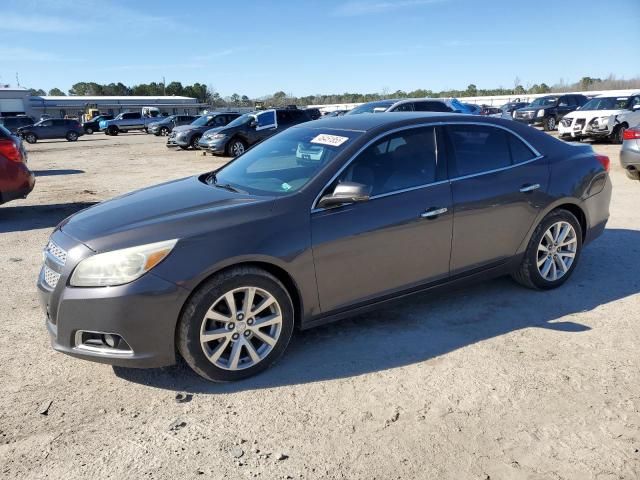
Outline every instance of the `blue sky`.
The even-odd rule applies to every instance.
[[[0,39],[0,83],[15,84],[15,72],[19,72],[21,86],[48,89],[56,87],[66,90],[77,81],[139,83],[166,80],[189,84],[197,81],[210,85],[224,97],[236,93],[257,97],[281,90],[299,96],[318,93],[373,92],[402,90],[464,88],[472,82],[480,88],[512,87],[517,76],[522,84],[572,82],[584,76],[604,77],[610,73],[627,78],[640,75],[640,0],[577,1],[461,0],[381,0],[271,1],[245,0],[234,2],[156,0],[150,1],[2,0]]]

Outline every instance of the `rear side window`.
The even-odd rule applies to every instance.
[[[426,102],[418,102],[414,103],[416,111],[437,112],[450,112],[453,110],[442,102],[432,101]]]
[[[534,159],[536,155],[527,145],[514,135],[504,130],[494,127],[479,125],[449,125],[447,128],[451,150],[450,177],[452,178],[495,170]]]
[[[401,104],[394,108],[393,111],[398,112],[409,112],[414,111],[414,104],[410,102],[402,104]]]
[[[447,129],[449,134],[452,150],[451,178],[479,173],[509,166],[511,165],[511,158],[507,133],[501,129],[479,125],[449,125]]]

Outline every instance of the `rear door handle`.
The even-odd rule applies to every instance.
[[[540,188],[540,184],[528,184],[526,185],[525,185],[520,188],[520,192],[525,193],[531,192],[536,190]]]
[[[429,209],[419,215],[423,218],[432,219],[437,217],[447,212],[449,210],[446,208],[437,208],[433,209]]]

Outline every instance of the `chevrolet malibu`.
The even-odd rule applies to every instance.
[[[360,313],[405,294],[438,290],[457,283],[508,274],[526,287],[544,290],[561,286],[576,269],[584,246],[602,233],[609,216],[610,191],[609,158],[595,154],[589,146],[567,144],[519,123],[500,119],[438,113],[388,113],[330,118],[297,125],[262,142],[218,170],[140,190],[91,207],[64,220],[50,235],[37,285],[54,349],[79,358],[130,367],[158,367],[173,364],[180,355],[200,376],[213,381],[241,380],[266,368],[283,354],[295,328],[305,329]]]

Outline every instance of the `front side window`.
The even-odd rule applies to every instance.
[[[45,120],[38,123],[37,126],[46,127],[50,127],[53,125],[53,121],[51,120]]]
[[[409,102],[407,102],[399,105],[393,109],[393,111],[398,112],[410,112],[414,111],[414,107],[413,103]]]
[[[436,151],[435,127],[422,127],[404,131],[390,135],[378,141],[359,154],[357,158],[346,168],[339,178],[337,182],[353,182],[362,184],[370,187],[370,195],[374,196],[432,183],[443,178],[445,173],[438,174]]]
[[[276,110],[267,110],[269,111],[262,112],[257,115],[257,125],[256,130],[259,130],[268,128],[272,128],[277,126],[276,117]]]
[[[316,175],[319,170],[347,147],[362,134],[358,132],[338,130],[324,130],[305,128],[291,128],[258,144],[239,157],[216,172],[215,181],[212,185],[229,185],[238,190],[257,195],[268,195],[285,196],[297,191]]]
[[[426,102],[415,102],[415,111],[436,112],[450,112],[453,110],[442,102],[434,101],[428,101]]]

